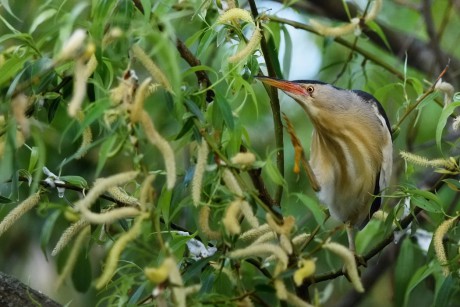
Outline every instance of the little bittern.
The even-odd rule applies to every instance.
[[[348,237],[350,248],[355,251],[353,231],[353,227],[363,228],[372,214],[380,208],[381,199],[377,195],[389,185],[392,168],[392,149],[391,128],[387,117],[380,103],[371,95],[363,91],[342,89],[323,82],[306,80],[296,81],[287,81],[264,77],[258,77],[260,81],[282,90],[296,101],[306,112],[314,127],[311,144],[310,157],[310,164],[321,189],[317,194],[320,201],[328,207],[332,216],[347,225]]]

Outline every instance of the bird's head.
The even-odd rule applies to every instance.
[[[278,88],[297,101],[308,114],[313,117],[318,114],[326,112],[330,115],[335,111],[342,112],[353,106],[350,104],[350,100],[343,96],[351,95],[348,91],[342,90],[324,82],[309,80],[293,81],[289,81],[266,77],[258,77],[259,80],[268,85]]]

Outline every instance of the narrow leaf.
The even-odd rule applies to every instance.
[[[446,124],[448,119],[455,109],[460,106],[460,101],[457,101],[450,104],[446,107],[443,110],[438,121],[438,124],[436,130],[436,142],[438,149],[442,152],[441,142],[443,130]]]

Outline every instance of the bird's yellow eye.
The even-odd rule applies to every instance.
[[[312,94],[314,91],[314,87],[312,86],[308,86],[307,88],[307,92],[310,94]]]

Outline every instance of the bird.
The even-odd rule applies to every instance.
[[[393,148],[390,122],[380,102],[372,95],[364,91],[343,89],[324,82],[313,80],[304,80],[290,81],[261,76],[256,78],[265,84],[281,90],[296,101],[303,109],[311,121],[314,129],[311,139],[309,163],[319,186],[317,196],[320,202],[327,206],[332,217],[342,222],[346,225],[349,247],[351,251],[356,252],[354,237],[356,229],[361,229],[366,225],[373,213],[380,209],[381,197],[375,197],[389,186],[392,170]]]

